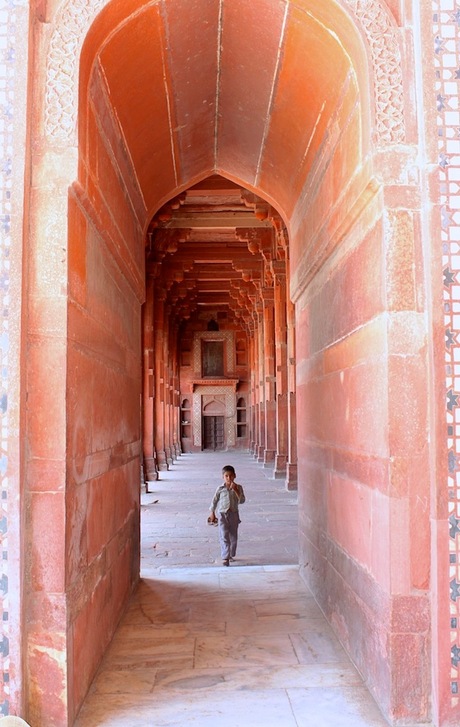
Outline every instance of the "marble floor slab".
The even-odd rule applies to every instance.
[[[74,727],[290,727],[389,727],[301,578],[297,564],[297,528],[296,493],[286,492],[281,481],[269,480],[265,471],[244,453],[207,458],[189,455],[183,458],[142,496],[142,580],[128,607],[85,700]],[[216,529],[206,525],[208,503],[220,478],[221,465],[233,462],[237,470],[237,480],[245,485],[246,495],[237,560],[227,569],[220,562]]]
[[[151,727],[177,727],[185,725],[236,727],[312,727],[386,727],[386,723],[313,599],[306,591],[295,564],[274,568],[240,566],[226,570],[214,568],[162,570],[155,578],[145,578],[125,615],[106,655],[77,721],[77,727],[132,727],[140,725]],[[275,582],[277,597],[272,597]],[[245,581],[251,586],[246,592]]]

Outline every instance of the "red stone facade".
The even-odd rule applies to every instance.
[[[445,727],[459,724],[460,575],[458,319],[459,11],[456,0],[209,0],[66,1],[3,5],[2,111],[4,160],[0,176],[3,274],[2,403],[3,694],[1,713],[20,713],[36,727],[71,726],[139,576],[139,495],[142,475],[153,480],[184,451],[243,447],[290,488],[299,487],[300,570],[391,725],[427,723]]]

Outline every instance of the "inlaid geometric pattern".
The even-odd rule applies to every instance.
[[[446,406],[448,454],[449,541],[450,545],[449,562],[445,567],[449,569],[450,592],[451,706],[455,707],[459,705],[460,677],[460,449],[460,92],[460,3],[456,0],[436,0],[433,4],[434,55],[435,60],[439,175],[441,195],[440,242],[443,254],[445,345],[446,379]]]
[[[225,438],[226,446],[235,446],[236,408],[235,392],[232,387],[224,386],[197,386],[193,395],[193,430],[194,446],[202,447],[202,418],[203,404],[207,404],[214,398],[219,401],[225,402],[225,418],[224,422],[225,430]]]
[[[219,340],[225,342],[226,370],[226,375],[231,375],[233,372],[235,367],[234,338],[234,333],[231,331],[213,332],[195,332],[193,344],[193,370],[196,376],[201,377],[202,373],[201,368],[202,363],[201,358],[201,344],[202,340]]]
[[[13,189],[13,131],[14,115],[16,58],[15,53],[16,18],[18,3],[6,0],[0,0],[0,298],[1,302],[0,317],[0,356],[1,360],[0,381],[0,406],[1,428],[0,459],[0,479],[1,501],[0,524],[1,560],[0,577],[0,598],[2,606],[2,622],[0,628],[0,659],[2,674],[0,690],[0,715],[9,715],[9,678],[10,674],[9,653],[8,537],[8,479],[7,475],[9,427],[8,422],[8,397],[9,363],[8,359],[9,341],[8,327],[9,301],[9,261],[11,245],[11,200]]]

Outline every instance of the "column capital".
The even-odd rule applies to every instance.
[[[262,303],[263,301],[264,306],[273,306],[275,298],[274,294],[274,290],[273,285],[269,287],[265,286],[261,288]]]
[[[286,265],[285,261],[281,260],[273,260],[270,264],[271,270],[276,282],[279,280],[281,283],[283,278],[286,279]]]

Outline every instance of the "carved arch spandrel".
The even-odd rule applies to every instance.
[[[402,73],[401,56],[396,23],[386,4],[377,0],[341,0],[354,14],[361,26],[369,47],[373,66],[374,94],[375,104],[376,136],[379,144],[402,143],[405,139],[403,78]]]
[[[45,98],[45,136],[59,143],[67,143],[73,140],[76,133],[76,125],[78,105],[78,67],[82,46],[87,33],[97,15],[111,0],[66,0],[58,11],[54,21],[55,27],[51,37],[47,58],[47,64]]]
[[[50,140],[60,144],[67,144],[75,139],[78,102],[78,65],[82,47],[87,31],[99,12],[108,4],[110,0],[68,0],[62,4],[55,18],[55,28],[51,38],[47,61],[45,108],[45,134]],[[341,0],[343,7],[354,15],[367,41],[374,72],[374,86],[376,130],[376,140],[379,145],[404,142],[405,137],[401,59],[396,25],[390,12],[382,0]]]

